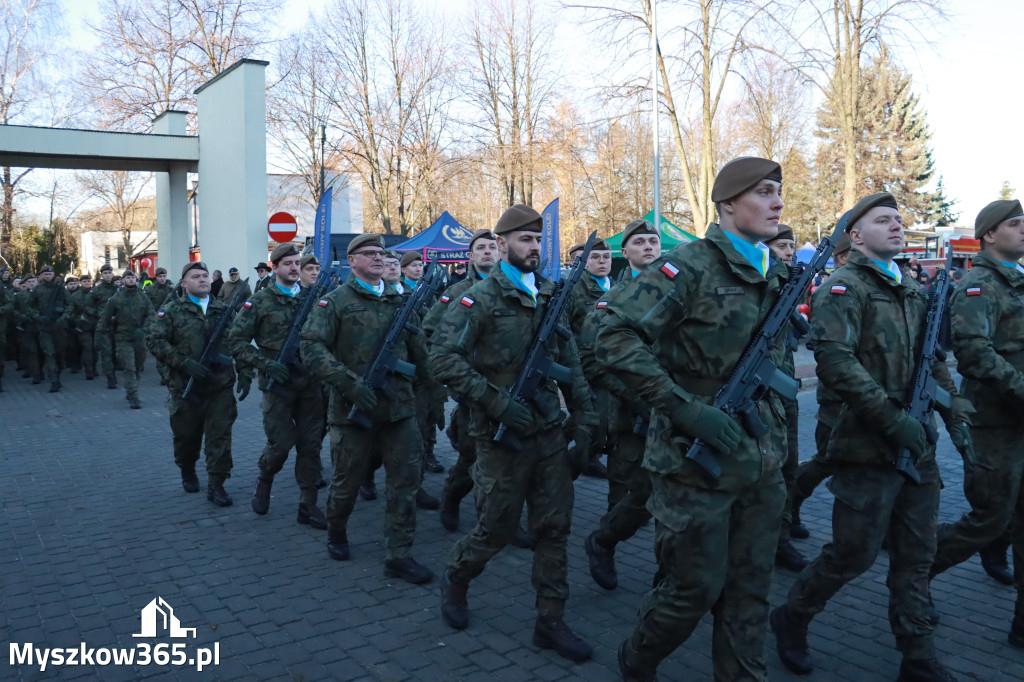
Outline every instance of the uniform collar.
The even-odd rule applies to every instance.
[[[760,283],[777,276],[783,279],[788,279],[788,272],[784,264],[773,258],[768,259],[768,268],[764,276],[758,271],[744,255],[739,252],[725,232],[717,223],[710,223],[704,239],[713,244],[723,253],[730,268],[734,275],[743,280],[750,283]],[[686,243],[680,246],[686,247]]]
[[[857,249],[853,247],[849,254],[847,265],[852,265],[861,270],[867,270],[872,272],[878,281],[888,286],[895,288],[905,287],[912,289],[916,287],[911,287],[908,283],[913,279],[904,277],[902,281],[898,281],[888,272],[884,271],[877,261],[868,257]]]
[[[1004,262],[997,260],[984,251],[980,251],[972,260],[972,266],[976,268],[980,267],[990,270],[999,276],[1009,285],[1016,288],[1020,287],[1024,289],[1024,274],[1017,268],[1008,267]]]
[[[525,307],[536,307],[536,302],[530,293],[524,290],[516,283],[511,280],[502,267],[496,267],[488,279],[496,281],[502,289],[503,297],[518,299]],[[535,284],[538,289],[537,297],[550,296],[554,288],[553,283],[542,276],[538,273],[534,273],[535,277]],[[499,260],[499,264],[505,262]]]

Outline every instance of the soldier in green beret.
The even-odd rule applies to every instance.
[[[35,323],[39,350],[43,358],[43,374],[51,383],[50,392],[57,392],[62,387],[59,378],[64,365],[63,353],[64,349],[63,324],[61,317],[66,306],[66,291],[62,282],[56,278],[52,266],[46,264],[40,269],[38,284],[32,292],[29,302],[30,313]]]
[[[964,492],[972,508],[955,523],[939,525],[937,549],[931,571],[933,577],[962,562],[998,538],[1008,527],[1015,556],[1024,558],[1024,431],[1020,409],[1024,401],[1024,266],[1019,262],[1024,255],[1024,211],[1018,200],[1001,200],[990,203],[979,213],[975,225],[975,238],[980,240],[981,252],[973,258],[973,265],[953,294],[951,312],[952,341],[959,372],[963,377],[962,390],[977,410],[971,430],[976,452],[976,462],[965,462]],[[1024,649],[1024,574],[1019,564],[1014,575],[1018,597],[1008,638],[1011,645]]]
[[[97,313],[93,305],[96,298],[93,294],[93,282],[90,275],[86,274],[80,278],[77,290],[69,291],[68,304],[64,316],[67,321],[67,334],[76,336],[82,366],[87,380],[94,380],[97,376],[94,332],[97,320]]]
[[[151,302],[137,286],[137,282],[134,272],[126,270],[122,276],[123,286],[103,305],[97,326],[97,333],[104,334],[114,330],[116,352],[121,364],[127,400],[131,409],[141,409],[138,393],[139,370],[144,361],[146,328],[154,312]]]
[[[890,625],[903,658],[898,679],[905,681],[947,681],[955,679],[936,658],[929,615],[928,567],[934,554],[940,482],[934,444],[930,442],[924,425],[907,414],[903,403],[915,364],[915,354],[927,309],[927,299],[909,277],[905,278],[893,259],[904,249],[904,234],[900,212],[891,193],[878,193],[862,199],[851,209],[848,227],[853,248],[846,266],[833,274],[815,296],[812,329],[818,378],[833,389],[844,404],[828,445],[828,459],[837,463],[829,487],[835,498],[833,509],[833,539],[800,575],[789,591],[787,602],[772,612],[770,621],[780,658],[790,670],[803,675],[814,669],[806,639],[809,623],[844,585],[872,566],[885,538],[889,538]],[[953,396],[952,407],[939,409],[956,448],[970,458],[969,402],[959,397],[945,364],[937,361],[930,369],[938,382]],[[903,447],[911,451],[922,483],[912,483],[893,466]]]
[[[594,345],[598,361],[640,401],[653,407],[642,467],[651,473],[651,495],[646,504],[656,520],[655,552],[662,580],[642,599],[633,635],[619,647],[618,660],[624,679],[654,680],[658,664],[684,642],[710,609],[714,616],[712,655],[716,678],[767,680],[767,669],[763,657],[767,604],[781,515],[786,495],[780,468],[786,456],[772,436],[782,428],[783,409],[775,393],[770,393],[757,405],[760,418],[768,427],[767,435],[755,437],[712,403],[714,394],[728,378],[790,273],[762,242],[776,235],[783,205],[781,166],[767,159],[745,157],[728,162],[717,175],[712,191],[720,222],[711,224],[702,240],[678,246],[646,268],[609,302]],[[716,481],[684,455],[697,437],[717,452],[722,474]]]
[[[304,298],[316,293],[299,285],[301,253],[293,243],[277,245],[271,255],[273,282],[246,301],[233,323],[227,341],[227,346],[240,367],[253,367],[260,370],[260,389],[263,393],[262,405],[263,425],[268,440],[258,463],[259,475],[252,500],[252,510],[263,516],[269,511],[271,489],[275,475],[281,471],[291,449],[295,447],[295,476],[300,492],[297,521],[321,530],[327,528],[327,520],[317,506],[318,488],[321,470],[320,456],[324,407],[320,384],[310,372],[302,373],[277,361]],[[274,390],[267,390],[270,379],[276,384]]]
[[[0,287],[0,392],[3,392],[3,384],[4,368],[6,364],[7,356],[7,331],[14,309],[14,294],[12,293],[13,287],[9,288],[5,285]],[[6,267],[3,273],[7,273]]]
[[[416,420],[413,378],[397,372],[387,376],[388,387],[397,399],[389,400],[366,385],[362,377],[374,358],[403,299],[397,291],[383,282],[384,241],[379,234],[362,234],[350,241],[346,257],[353,273],[348,281],[317,302],[301,333],[301,357],[312,372],[332,388],[328,411],[334,472],[327,503],[328,553],[334,560],[350,559],[347,526],[359,488],[372,464],[375,449],[381,452],[387,476],[386,541],[385,575],[416,584],[429,582],[434,574],[411,556],[416,521],[415,498],[421,482],[423,446]],[[397,358],[416,365],[416,379],[426,385],[433,383],[427,371],[425,342],[421,331],[407,330],[400,335],[393,350]],[[369,418],[371,426],[366,430],[348,418],[354,407]]]
[[[115,347],[112,331],[95,334],[95,344],[100,360],[100,366],[108,381],[107,387],[112,390],[117,388],[117,384],[115,372]],[[105,263],[100,270],[100,280],[93,288],[93,297],[92,306],[94,318],[94,324],[98,324],[100,312],[105,304],[118,291],[114,281],[113,267]]]

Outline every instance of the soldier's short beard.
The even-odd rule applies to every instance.
[[[536,271],[539,266],[539,260],[534,264],[528,264],[526,258],[520,258],[511,247],[507,251],[507,259],[510,265],[515,267],[524,273],[531,273]]]

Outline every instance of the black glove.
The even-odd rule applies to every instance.
[[[210,376],[210,370],[201,363],[193,359],[188,359],[183,364],[181,368],[186,374],[195,379],[200,380],[204,380]]]
[[[739,445],[744,433],[742,427],[734,420],[718,408],[698,402],[683,403],[675,409],[669,417],[674,427],[688,435],[701,440],[714,449],[723,453],[729,453]]]
[[[438,430],[445,430],[445,415],[443,402],[430,405],[428,413],[428,423],[435,425]]]
[[[274,361],[270,361],[264,370],[264,374],[274,381],[276,383],[281,384],[288,381],[290,374],[288,367],[282,363]]]
[[[589,428],[580,426],[576,428],[575,432],[574,443],[568,450],[567,457],[571,475],[574,480],[579,476],[589,463],[590,457],[590,451],[593,440],[593,435]]]
[[[345,397],[360,411],[366,413],[372,410],[377,404],[377,398],[373,390],[360,380],[344,392]]]

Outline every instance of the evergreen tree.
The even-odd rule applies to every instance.
[[[937,226],[949,226],[955,224],[961,215],[960,211],[954,210],[958,200],[949,198],[946,193],[943,177],[940,175],[933,197],[932,208],[927,220]]]

